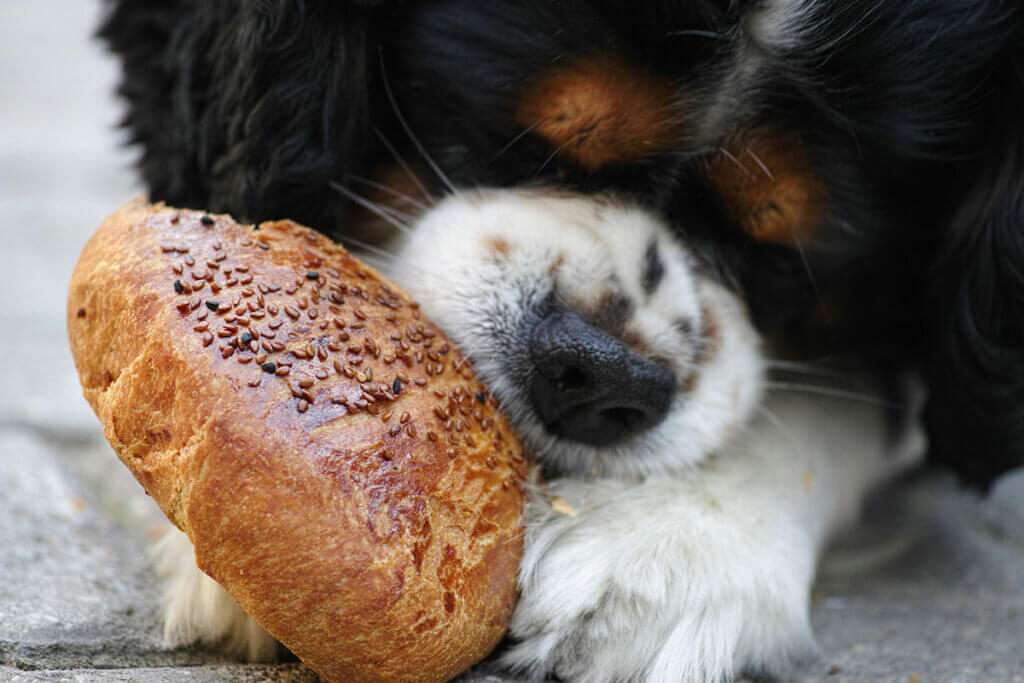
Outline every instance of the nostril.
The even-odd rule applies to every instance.
[[[570,366],[563,370],[556,380],[560,388],[564,390],[571,390],[583,388],[587,382],[586,375],[578,367]]]
[[[648,418],[648,414],[641,410],[627,407],[612,407],[604,410],[600,412],[601,417],[607,421],[621,425],[626,429],[630,431],[635,431],[643,428],[644,424]]]

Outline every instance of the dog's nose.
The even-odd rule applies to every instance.
[[[540,321],[531,334],[530,351],[534,372],[531,384],[531,396],[535,411],[549,432],[564,438],[596,446],[612,445],[651,427],[663,419],[671,403],[675,389],[675,378],[668,368],[634,354],[625,344],[571,312],[556,312]]]

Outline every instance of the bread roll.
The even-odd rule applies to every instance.
[[[245,227],[229,218],[153,205],[139,199],[110,216],[84,248],[72,278],[68,306],[68,333],[84,391],[119,457],[169,517],[194,542],[198,566],[224,586],[265,629],[328,680],[445,680],[484,657],[502,637],[515,600],[525,465],[519,443],[486,388],[444,334],[423,317],[405,293],[322,235],[286,220]]]

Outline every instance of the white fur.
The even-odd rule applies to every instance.
[[[520,642],[503,657],[506,664],[531,674],[552,673],[571,681],[724,681],[743,671],[765,672],[787,679],[801,658],[815,651],[808,619],[810,589],[818,556],[831,531],[854,518],[865,490],[914,460],[894,457],[886,445],[887,418],[882,407],[839,399],[807,399],[790,395],[771,395],[762,411],[735,441],[692,473],[637,482],[564,478],[552,481],[530,502],[525,556],[521,565],[522,595],[509,633]]]
[[[691,257],[676,243],[667,226],[640,209],[603,199],[520,190],[468,193],[446,200],[420,221],[399,252],[392,276],[420,298],[424,311],[459,343],[488,383],[536,456],[550,466],[612,477],[664,474],[688,468],[716,449],[745,421],[762,392],[759,340],[748,323],[744,307],[720,285],[697,274]],[[681,388],[664,422],[625,443],[603,448],[553,440],[534,415],[519,377],[510,376],[509,363],[527,365],[524,319],[549,296],[584,312],[592,312],[604,293],[626,294],[637,307],[626,329],[643,340],[647,348],[666,360],[682,383],[689,372],[699,372],[695,391],[688,394]],[[699,367],[693,353],[693,343],[672,326],[675,319],[686,319],[698,333],[710,312],[719,335],[711,360]],[[641,291],[640,280],[645,251],[652,240],[657,240],[665,269],[663,281],[649,298]],[[496,253],[492,246],[497,239],[508,245],[507,253]]]
[[[249,616],[225,589],[196,566],[194,548],[186,535],[170,524],[153,551],[158,570],[166,579],[162,600],[164,615],[164,640],[169,647],[189,645],[198,642],[208,646],[218,646],[228,654],[252,662],[273,661],[280,653],[280,645]]]
[[[420,297],[424,310],[466,350],[542,463],[564,474],[534,491],[527,506],[525,555],[521,567],[521,595],[509,632],[514,642],[498,663],[531,679],[555,674],[568,681],[724,681],[748,669],[784,676],[815,647],[808,620],[809,593],[818,555],[832,530],[855,517],[862,495],[876,482],[919,457],[922,447],[920,433],[911,429],[902,443],[889,444],[887,410],[878,402],[764,391],[762,350],[741,303],[728,290],[703,275],[666,226],[640,209],[603,199],[508,190],[466,193],[443,201],[419,222],[395,259],[393,276]],[[530,312],[549,297],[590,314],[608,292],[627,296],[635,305],[626,330],[680,376],[679,394],[662,423],[618,447],[595,448],[550,437],[533,414],[518,377],[508,374],[523,361],[524,331]],[[189,541],[176,532],[164,544],[165,567],[172,575],[166,611],[168,637],[175,642],[230,642],[248,658],[270,657],[277,646],[226,593],[196,569]],[[662,284],[648,296],[639,285],[645,251],[655,239],[666,271]],[[682,318],[699,331],[714,321],[716,349],[704,359],[675,322]],[[683,378],[696,372],[692,392]]]
[[[744,26],[745,30],[758,46],[772,50],[787,50],[799,45],[808,27],[807,17],[812,6],[810,0],[765,0],[756,5],[755,9],[746,14]]]

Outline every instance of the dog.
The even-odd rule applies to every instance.
[[[981,490],[1024,458],[1024,9],[1014,0],[709,0],[632,3],[591,0],[289,1],[110,0],[100,34],[123,60],[127,126],[141,150],[139,167],[153,198],[257,220],[288,216],[341,239],[417,295],[427,313],[460,344],[501,402],[544,471],[527,507],[521,594],[506,641],[477,675],[570,680],[727,680],[745,671],[787,679],[813,650],[807,603],[817,555],[832,532],[854,517],[865,491],[919,461],[923,453]],[[252,660],[276,656],[277,645],[195,566],[187,540],[171,533],[162,552],[171,580],[165,623],[171,641],[228,641]]]

